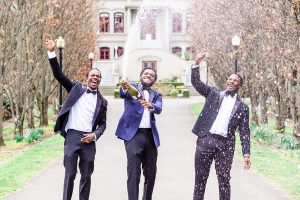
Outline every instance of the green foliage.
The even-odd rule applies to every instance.
[[[182,90],[183,97],[189,97],[189,90],[187,89],[183,89],[185,90]]]
[[[178,93],[178,90],[174,89],[170,89],[172,90],[170,91],[169,95],[173,97],[177,97]]]
[[[114,89],[114,98],[119,98],[119,89],[115,88],[117,89]]]
[[[15,138],[17,143],[21,142],[21,140],[22,142],[24,138],[22,133],[17,133],[16,138]]]
[[[277,148],[290,150],[299,149],[300,149],[300,143],[297,139],[290,135],[279,133],[273,130],[268,126],[267,125],[263,125],[258,127],[253,126],[252,129],[252,133],[254,137],[255,138],[260,142],[261,142],[265,143],[269,145],[273,145],[277,147]]]
[[[43,129],[39,129],[31,128],[33,129],[28,129],[27,133],[26,134],[26,142],[29,143],[33,143],[31,142],[36,141],[43,135],[44,131]]]

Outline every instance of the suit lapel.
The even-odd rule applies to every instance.
[[[232,111],[230,116],[230,120],[228,121],[230,121],[236,112],[241,102],[241,101],[239,97],[237,97]]]
[[[143,99],[145,99],[144,92],[143,91],[143,87],[141,83],[140,83],[138,84],[137,85],[137,89],[140,94],[141,94]]]
[[[95,111],[93,119],[93,124],[94,124],[97,117],[99,113],[101,107],[102,101],[100,97],[100,94],[98,90],[97,95],[97,99]]]
[[[149,94],[149,102],[153,102],[153,101],[155,94],[153,90],[151,89],[148,90]]]
[[[219,104],[219,109],[220,107],[222,102],[225,94],[225,91],[221,91],[220,93],[219,102],[218,106]]]

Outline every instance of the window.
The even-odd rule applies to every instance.
[[[196,49],[193,47],[187,47],[186,50],[186,59],[189,60],[194,60],[195,59],[195,55]]]
[[[182,14],[180,13],[173,13],[172,16],[172,29],[173,33],[178,33],[182,32]]]
[[[152,14],[147,14],[147,12],[144,17],[140,21],[140,39],[143,40],[155,40],[156,38],[156,25],[155,16],[150,15]]]
[[[180,56],[181,56],[182,51],[181,47],[173,47],[172,49],[172,53],[177,55]]]
[[[99,22],[100,20],[100,32],[109,32],[109,13],[100,13]]]
[[[156,70],[157,68],[157,61],[142,61],[142,69],[147,68],[145,67],[149,67]]]
[[[124,31],[124,14],[119,12],[117,13],[115,13],[114,16],[114,32],[117,33],[123,33]]]
[[[114,55],[115,57],[119,57],[123,55],[124,53],[124,48],[122,47],[118,47],[116,52],[116,49],[114,49]]]
[[[109,60],[110,59],[109,52],[110,54],[110,49],[107,47],[101,47],[100,50],[100,60]]]

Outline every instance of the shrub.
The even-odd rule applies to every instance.
[[[26,142],[29,143],[33,143],[31,142],[36,141],[43,135],[44,131],[43,129],[39,129],[31,128],[32,129],[28,129],[26,136]]]
[[[274,131],[269,127],[266,125],[262,125],[264,126],[255,127],[257,126],[252,126],[253,130],[252,131],[253,136],[258,139],[258,141],[267,143],[269,145],[274,145],[278,148],[292,150],[296,149],[300,149],[300,141],[299,141],[295,138],[292,136],[280,133]]]
[[[178,90],[174,89],[170,89],[172,90],[170,91],[169,95],[173,97],[177,97],[178,93]]]
[[[16,138],[15,138],[17,143],[21,142],[21,140],[22,142],[24,138],[22,133],[17,133]]]
[[[183,97],[189,97],[189,90],[187,89],[183,89],[185,90],[182,90]]]
[[[119,98],[119,89],[114,89],[114,98]]]

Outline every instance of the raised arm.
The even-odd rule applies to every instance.
[[[57,60],[55,52],[55,46],[56,48],[55,42],[49,34],[46,34],[45,46],[48,52],[48,56],[52,71],[54,76],[58,81],[69,93],[73,86],[73,82],[67,77],[65,75],[62,71]]]
[[[200,76],[200,72],[199,65],[202,59],[204,58],[203,55],[198,55],[195,60],[195,64],[192,65],[191,81],[194,88],[202,95],[206,97],[207,97],[211,89],[212,88],[206,85],[206,84],[201,81]]]

